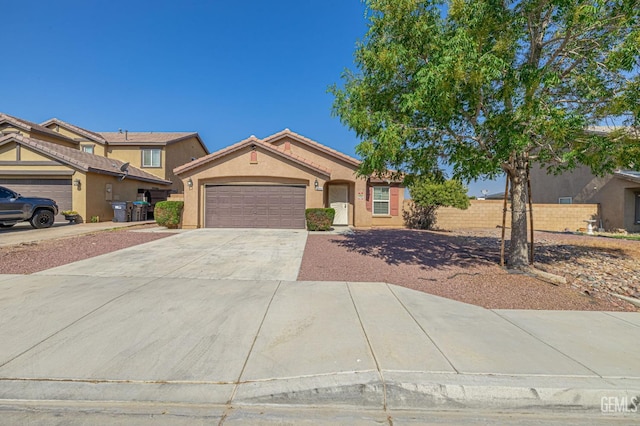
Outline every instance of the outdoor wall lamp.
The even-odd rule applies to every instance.
[[[317,189],[319,185],[319,183],[317,179],[315,179],[314,183],[314,187]]]
[[[79,190],[80,190],[81,184],[81,183],[80,179],[77,178],[73,180],[73,186],[77,187],[78,189]]]
[[[193,182],[191,178],[190,177],[187,181],[187,184],[190,189],[193,187]]]

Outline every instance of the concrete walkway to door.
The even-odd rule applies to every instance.
[[[102,277],[163,277],[211,279],[254,280],[281,280],[296,281],[298,274],[306,242],[307,232],[303,230],[251,229],[196,229],[191,231],[187,231],[173,237],[159,240],[40,272],[39,275],[86,275]]]

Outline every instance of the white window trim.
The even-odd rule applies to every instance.
[[[142,148],[141,151],[141,167],[144,168],[161,168],[162,166],[162,150],[158,148]],[[145,164],[145,152],[150,152],[151,158],[151,164]],[[153,155],[154,151],[157,151],[159,155],[158,156],[158,163],[157,165],[153,164]]]
[[[95,154],[95,145],[84,144],[86,145],[81,145],[81,148],[82,152],[90,153],[91,154]],[[87,150],[89,147],[90,151]]]
[[[572,197],[559,197],[558,200],[558,204],[573,204]]]
[[[390,202],[391,194],[390,187],[384,186],[373,186],[372,205],[372,212],[374,216],[390,216]],[[386,200],[382,199],[376,199],[376,188],[387,188],[388,190],[387,194],[388,196]],[[386,203],[387,209],[386,213],[376,213],[376,203],[380,204],[381,203]]]

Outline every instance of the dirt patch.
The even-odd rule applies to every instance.
[[[591,260],[584,264],[585,259],[598,259],[599,255],[606,256],[606,265],[598,265],[599,271],[605,268],[610,274],[602,273],[612,284],[624,282],[631,293],[637,288],[638,282],[633,283],[633,276],[625,277],[623,281],[611,274],[640,261],[640,243],[631,241],[609,240],[560,234],[536,233],[538,247],[536,259],[538,266],[550,272],[567,276],[569,282],[562,286],[555,286],[525,275],[511,274],[499,267],[500,245],[499,231],[462,231],[450,233],[410,230],[376,230],[358,230],[350,235],[309,235],[298,280],[338,281],[381,281],[492,309],[583,310],[635,311],[635,306],[608,295],[608,283],[586,289],[579,277],[593,277]]]
[[[3,247],[0,248],[0,274],[29,274],[107,253],[152,241],[176,234],[160,232],[136,232],[135,229],[145,228],[141,227],[101,231],[85,235]]]

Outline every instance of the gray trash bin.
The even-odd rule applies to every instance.
[[[129,212],[127,208],[127,202],[113,202],[111,203],[114,213],[113,222],[127,222],[129,219]]]
[[[145,202],[133,202],[132,219],[132,221],[145,221],[147,217],[147,203]]]

